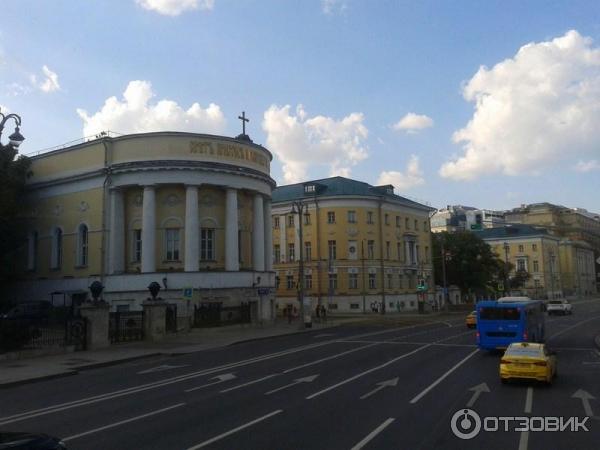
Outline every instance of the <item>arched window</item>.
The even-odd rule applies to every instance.
[[[78,266],[87,266],[88,262],[88,227],[84,224],[80,224],[78,228],[77,239],[77,245],[78,243],[77,252],[77,262]]]
[[[63,234],[62,229],[58,228],[53,229],[52,238],[51,266],[52,269],[60,269],[62,265],[63,243]]]

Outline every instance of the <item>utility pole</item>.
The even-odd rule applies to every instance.
[[[504,291],[505,295],[510,292],[509,291],[509,266],[508,255],[510,246],[509,246],[508,242],[504,242],[505,258],[505,262],[504,287]]]
[[[447,313],[449,308],[448,301],[449,301],[448,296],[448,292],[446,272],[446,256],[444,243],[442,239],[441,248],[442,269],[443,285],[443,290],[444,308]]]
[[[364,240],[365,239],[361,240],[361,259],[362,281],[362,296],[363,310],[363,314],[366,313],[366,296],[365,275],[365,266],[364,245]]]
[[[302,319],[301,328],[308,328],[312,327],[312,322],[305,319],[304,302],[304,266],[303,243],[303,217],[306,206],[302,201],[295,201],[292,205],[292,214],[297,214],[299,223],[299,257],[298,280],[298,292],[297,296],[299,304],[300,315]]]

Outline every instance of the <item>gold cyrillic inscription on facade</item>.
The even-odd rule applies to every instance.
[[[268,161],[266,157],[255,151],[235,144],[215,143],[205,141],[190,141],[190,153],[224,158],[252,162],[268,169]]]

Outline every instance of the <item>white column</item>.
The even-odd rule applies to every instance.
[[[123,196],[123,191],[119,188],[114,188],[110,190],[110,215],[109,256],[109,273],[114,274],[123,273],[125,268],[125,214]]]
[[[238,240],[238,213],[237,190],[233,188],[227,188],[226,193],[226,210],[225,229],[226,233],[225,240],[225,269],[228,271],[239,271]]]
[[[300,261],[300,222],[302,219],[301,215],[297,214],[293,214],[294,220],[295,232],[295,239],[294,243],[295,253],[295,261]]]
[[[199,219],[198,196],[198,186],[191,186],[186,186],[186,199],[185,222],[185,243],[184,266],[185,272],[197,272],[199,269]]]
[[[156,272],[156,260],[155,256],[156,242],[156,216],[155,193],[155,186],[144,186],[143,196],[142,227],[142,254],[141,273]]]
[[[271,199],[264,199],[263,209],[264,211],[264,246],[265,268],[266,271],[273,271],[273,245],[272,224],[272,220]]]
[[[281,215],[280,218],[280,260],[282,263],[287,262],[287,248],[286,235],[287,231],[286,230],[287,224],[286,219],[287,219],[286,215]]]
[[[263,272],[265,269],[265,231],[264,216],[263,199],[262,194],[258,193],[254,195],[253,204],[253,223],[252,242],[253,270]]]

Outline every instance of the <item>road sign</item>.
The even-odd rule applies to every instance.
[[[499,291],[503,291],[504,289],[504,284],[501,282],[499,282],[498,285],[498,289]]]
[[[193,295],[193,288],[191,287],[184,287],[182,297],[185,299],[192,299]]]
[[[258,295],[268,295],[270,293],[270,289],[268,288],[258,288]]]

